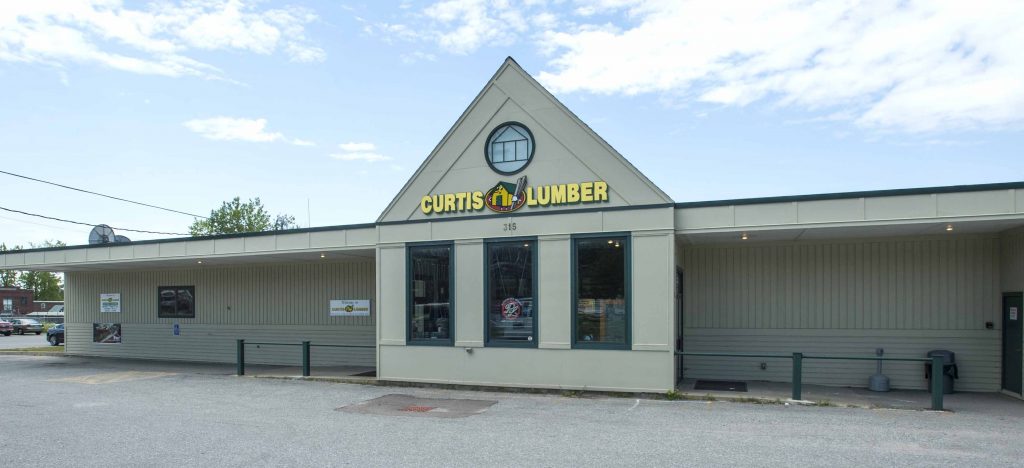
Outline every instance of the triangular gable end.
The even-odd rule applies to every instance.
[[[584,208],[662,205],[672,203],[671,199],[520,67],[510,56],[502,65],[381,215],[377,222],[396,222],[503,213],[500,208],[491,209],[491,203],[481,204],[481,196],[487,199],[488,190],[502,182],[516,188],[517,182],[525,182],[521,198],[526,200],[511,209],[522,212],[574,210]],[[509,122],[525,127],[532,138],[532,158],[526,167],[514,174],[501,173],[486,159],[485,148],[494,130]],[[509,158],[518,158],[525,154],[522,146],[516,147],[513,142],[507,145]]]

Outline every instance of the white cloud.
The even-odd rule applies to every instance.
[[[414,14],[409,15],[410,24],[396,23],[378,23],[365,26],[363,31],[369,34],[379,34],[387,40],[396,39],[411,42],[432,42],[448,53],[464,55],[486,46],[505,46],[513,44],[531,31],[554,27],[557,23],[557,16],[548,12],[544,1],[532,0],[519,1],[509,0],[443,0],[432,4]],[[432,60],[434,56],[426,54],[419,57],[406,55],[401,58],[408,63],[418,58]]]
[[[359,152],[374,151],[376,148],[375,144],[366,142],[350,142],[346,143],[342,143],[337,146],[344,151],[349,152]]]
[[[856,124],[868,128],[914,132],[1004,127],[1024,123],[1024,26],[1024,2],[1014,0],[969,2],[953,1],[909,1],[821,2],[791,1],[725,2],[713,0],[697,0],[688,2],[661,1],[629,2],[621,12],[636,20],[630,28],[588,24],[546,34],[551,70],[540,74],[540,80],[557,92],[583,91],[602,94],[626,94],[661,93],[725,106],[741,106],[761,100],[833,114],[836,109],[845,109]]]
[[[262,118],[254,119],[218,116],[211,118],[189,120],[183,123],[185,127],[211,140],[230,141],[265,142],[271,142],[284,141],[297,146],[315,146],[315,142],[298,139],[287,139],[282,133],[266,131],[267,120]]]
[[[376,144],[365,142],[350,142],[337,145],[344,152],[340,153],[330,154],[332,158],[344,161],[362,161],[372,163],[392,160],[392,158],[376,152]]]
[[[201,50],[223,50],[244,51],[264,55],[282,51],[294,62],[316,62],[325,60],[325,53],[305,36],[305,25],[316,20],[316,16],[303,8],[262,9],[238,0],[195,0],[178,5],[156,2],[143,6],[126,6],[119,0],[35,0],[20,2],[5,2],[0,8],[0,60],[43,64],[60,68],[73,63],[97,64],[128,72],[176,77],[183,76],[222,78],[224,73],[216,67],[189,57],[190,53]]]
[[[392,158],[373,152],[351,152],[349,153],[345,153],[331,154],[330,156],[333,158],[345,161],[363,161],[372,163],[375,162],[388,161],[392,159]]]
[[[549,62],[538,78],[553,91],[627,95],[654,94],[669,106],[697,102],[721,106],[744,106],[758,101],[828,116],[847,115],[846,122],[878,131],[927,132],[954,130],[1020,128],[1024,120],[1024,0],[873,0],[853,1],[761,0],[750,2],[711,0],[577,0],[570,2],[547,2],[540,0],[441,0],[408,15],[405,24],[378,24],[366,30],[389,39],[434,43],[441,51],[456,54],[531,40]],[[556,15],[549,4],[568,8]]]

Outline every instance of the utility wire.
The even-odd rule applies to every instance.
[[[147,207],[154,208],[170,212],[206,219],[208,217],[185,212],[149,204],[126,199],[68,186],[48,181],[0,170],[0,173],[33,181],[56,186],[71,190],[77,191],[125,202]]]
[[[53,217],[16,210],[0,206],[0,210],[31,216],[52,220],[68,223],[76,224],[93,227],[95,224],[69,220]],[[165,232],[142,230],[133,229],[118,227],[110,227],[113,229],[123,231],[143,233],[179,236],[189,236],[190,234],[181,233]]]

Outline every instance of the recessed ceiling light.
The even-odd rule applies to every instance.
[[[744,232],[741,236],[741,240],[748,240],[749,238],[748,234]]]
[[[198,260],[197,262],[198,264],[202,264],[203,262],[202,260]]]
[[[325,254],[321,253],[320,256],[320,258],[325,258]]]
[[[945,229],[948,232],[950,232],[954,230],[952,224],[948,224]]]

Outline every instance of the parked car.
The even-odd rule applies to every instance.
[[[54,326],[47,330],[47,341],[53,346],[57,346],[65,341],[65,333],[64,324],[62,323]]]
[[[39,335],[43,332],[43,327],[38,321],[31,319],[12,319],[13,333],[24,335],[27,332]]]
[[[4,320],[0,319],[0,333],[6,336],[10,336],[13,332],[13,324]]]

